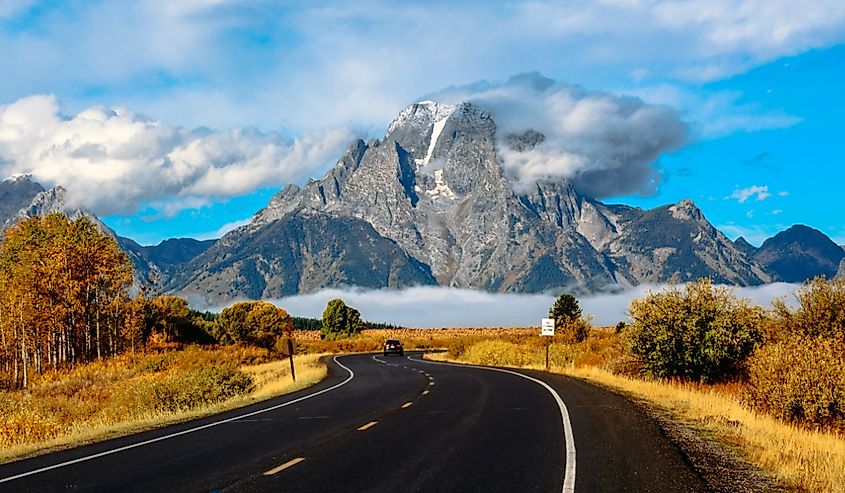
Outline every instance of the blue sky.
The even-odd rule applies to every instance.
[[[352,138],[382,136],[390,120],[408,103],[449,86],[487,80],[496,85],[516,74],[535,71],[558,82],[618,96],[636,96],[649,105],[665,105],[690,127],[685,145],[668,147],[651,163],[661,180],[647,195],[609,196],[603,200],[651,207],[691,197],[711,221],[733,238],[741,234],[756,243],[794,223],[810,224],[845,244],[838,189],[845,180],[842,115],[845,108],[845,7],[840,1],[787,2],[754,0],[589,2],[392,2],[277,2],[225,0],[44,2],[0,0],[0,130],[0,172],[32,174],[47,185],[64,185],[78,204],[92,209],[121,234],[146,244],[177,236],[214,237],[247,220],[284,184],[322,175]]]

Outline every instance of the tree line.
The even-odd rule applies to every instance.
[[[218,314],[191,310],[186,299],[169,295],[156,295],[148,285],[133,291],[133,264],[111,236],[104,233],[95,222],[85,217],[70,219],[61,213],[24,219],[6,231],[0,247],[0,388],[26,388],[34,373],[66,368],[93,360],[111,357],[124,352],[142,350],[151,342],[243,343],[273,349],[277,339],[291,333],[293,326],[291,318],[285,310],[264,302],[237,303]]]
[[[27,386],[31,371],[41,372],[116,354],[138,342],[137,324],[133,323],[133,304],[129,293],[133,277],[132,264],[111,238],[103,234],[92,220],[82,217],[72,221],[60,213],[23,220],[7,231],[0,247],[0,349],[2,357],[2,370],[10,387],[18,388]]]

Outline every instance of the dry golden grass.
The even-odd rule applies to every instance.
[[[712,433],[723,441],[739,446],[751,462],[772,473],[782,482],[800,491],[817,492],[845,492],[845,438],[841,434],[815,431],[799,428],[751,411],[734,395],[715,389],[708,389],[704,386],[641,380],[614,375],[607,371],[596,367],[569,368],[565,373],[599,383],[633,395],[666,409],[696,427]]]
[[[293,331],[298,353],[311,353],[316,352],[327,353],[362,352],[378,351],[382,349],[384,341],[388,339],[400,339],[407,350],[446,349],[458,351],[480,341],[493,339],[515,341],[528,341],[532,344],[544,344],[539,337],[539,327],[529,327],[527,328],[445,328],[423,329],[366,329],[354,337],[332,341],[321,341],[319,331]],[[593,329],[599,331],[604,331],[604,329]]]
[[[136,356],[129,355],[81,366],[72,371],[42,376],[28,391],[8,392],[0,394],[0,462],[120,436],[213,414],[307,387],[323,379],[327,371],[318,354],[295,357],[297,382],[290,381],[289,360],[270,360],[266,351],[249,348],[228,347],[212,349],[189,348]]]
[[[618,346],[613,341],[615,336],[606,331],[599,341],[587,341],[569,349],[558,348],[553,344],[552,371],[591,381],[617,390],[668,411],[686,425],[739,448],[750,462],[769,472],[783,484],[797,491],[816,492],[845,492],[845,438],[842,434],[804,429],[781,422],[772,417],[753,412],[740,401],[741,388],[736,384],[706,385],[647,380],[616,375],[603,368],[618,354]],[[544,366],[539,351],[512,342],[487,340],[466,348],[460,356],[454,356],[451,352],[426,355],[428,358],[474,364],[484,364],[538,369]],[[575,354],[575,358],[565,358],[565,354]]]

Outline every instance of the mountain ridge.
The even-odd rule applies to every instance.
[[[500,136],[491,113],[470,103],[451,105],[425,101],[407,106],[391,123],[382,139],[354,140],[327,173],[300,186],[290,184],[279,190],[251,221],[216,240],[171,239],[146,247],[116,234],[89,211],[66,209],[64,188],[45,189],[27,177],[14,177],[0,184],[4,225],[18,218],[55,211],[91,217],[113,236],[135,264],[139,282],[156,281],[164,291],[187,295],[208,305],[224,303],[235,299],[275,297],[311,292],[325,288],[361,287],[374,289],[434,285],[502,292],[544,292],[565,289],[582,293],[622,288],[646,283],[685,282],[708,276],[718,283],[746,286],[815,275],[823,266],[823,276],[844,275],[845,251],[820,232],[804,227],[757,248],[741,237],[732,241],[710,223],[691,199],[646,210],[621,204],[609,204],[582,194],[569,178],[544,177],[529,184],[515,184],[499,153],[505,146],[510,153],[532,152],[546,137],[533,128]],[[804,262],[811,257],[817,264],[786,276],[779,266]],[[789,237],[789,247],[773,248]]]
[[[545,137],[531,129],[499,139],[491,113],[468,103],[451,106],[425,101],[407,106],[390,125],[383,139],[356,140],[322,178],[282,188],[249,223],[227,234],[206,252],[181,267],[179,276],[166,287],[175,291],[207,292],[205,269],[216,269],[211,257],[221,258],[266,226],[283,219],[316,215],[365,221],[381,237],[396,243],[408,256],[429,267],[438,285],[506,292],[539,292],[564,288],[594,291],[613,286],[629,286],[646,282],[685,281],[708,275],[718,282],[749,285],[771,282],[771,277],[709,223],[690,200],[647,211],[623,205],[608,205],[579,193],[568,178],[546,178],[517,191],[499,159],[497,147],[506,144],[515,152],[528,151]],[[648,233],[669,224],[675,233],[671,244],[664,235]],[[342,279],[327,278],[322,288],[343,285]],[[282,251],[264,252],[256,261],[284,255]],[[236,298],[248,295],[235,290],[215,296]],[[228,280],[233,282],[246,274],[232,271]]]

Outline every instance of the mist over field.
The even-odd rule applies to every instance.
[[[284,308],[293,315],[320,318],[328,301],[334,298],[341,298],[348,304],[360,310],[363,318],[370,321],[392,323],[409,327],[429,328],[436,327],[502,327],[538,325],[555,299],[554,295],[493,293],[473,290],[438,287],[417,287],[401,290],[326,289],[315,293],[268,300]],[[664,289],[667,285],[644,285],[619,293],[592,295],[578,298],[584,313],[593,316],[594,325],[612,325],[627,318],[627,310],[630,300],[645,296],[648,292]],[[734,293],[767,307],[774,298],[785,297],[789,300],[799,285],[784,283],[776,283],[756,287],[736,288]]]

